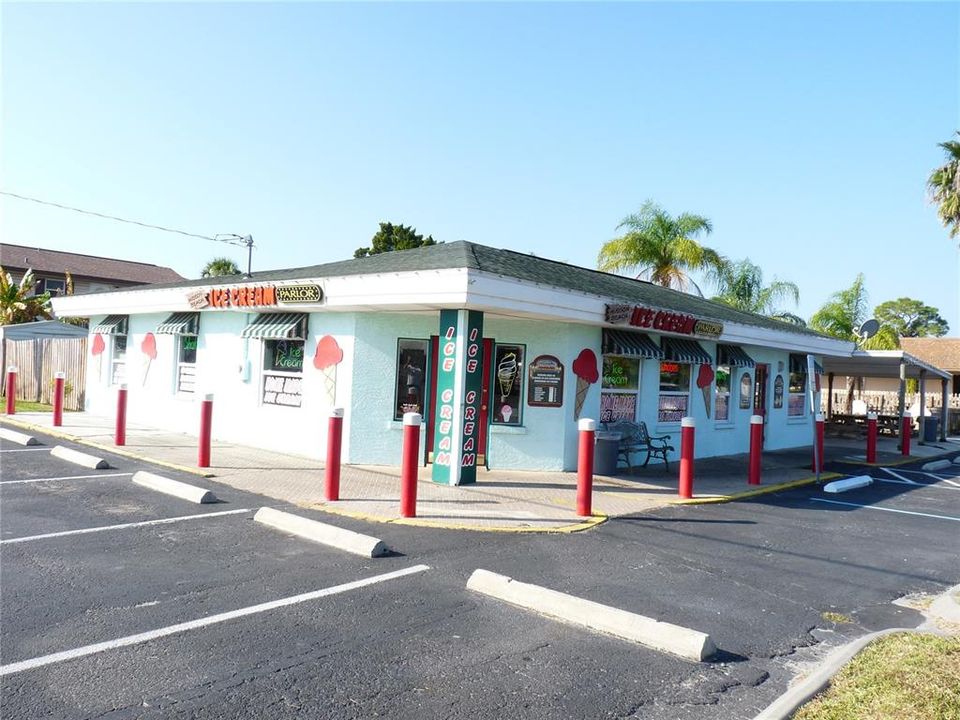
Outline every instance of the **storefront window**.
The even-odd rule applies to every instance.
[[[805,409],[805,396],[807,375],[805,365],[805,357],[801,355],[790,355],[790,369],[788,385],[788,416],[800,416],[804,415]]]
[[[126,376],[126,368],[127,336],[119,334],[112,335],[113,343],[111,361],[111,384],[116,385],[124,383]]]
[[[424,408],[429,341],[418,339],[400,339],[398,343],[396,380],[395,407],[394,420],[402,420],[404,413],[413,412],[423,415]]]
[[[490,423],[502,425],[522,425],[523,407],[523,386],[526,375],[524,368],[525,356],[525,345],[497,344],[494,351],[493,376],[494,384],[491,390],[493,397],[493,411]]]
[[[729,421],[729,409],[731,382],[731,367],[728,365],[719,365],[716,370],[715,377],[716,408],[715,417],[715,421]]]
[[[178,353],[176,389],[178,393],[191,394],[195,393],[196,362],[198,337],[194,335],[177,335]]]
[[[621,421],[635,421],[637,416],[640,364],[640,359],[610,355],[603,355],[603,371],[601,381],[601,401],[600,422],[605,423]]]
[[[301,340],[270,339],[263,342],[264,352],[262,392],[261,399],[262,404],[292,407],[300,407],[302,395],[302,375],[305,343]]]
[[[658,423],[678,423],[687,413],[690,389],[691,367],[688,363],[660,362],[660,369],[658,419]]]

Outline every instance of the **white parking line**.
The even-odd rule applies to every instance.
[[[914,485],[920,485],[920,484],[899,473],[894,471],[887,468],[880,468],[885,472],[902,481],[907,484]]]
[[[130,476],[134,473],[111,473],[107,474],[101,474],[77,476],[68,476],[28,479],[5,481],[0,481],[0,486],[10,484],[18,484],[42,482],[49,482],[84,479],[91,479],[113,477],[121,477]]]
[[[418,565],[412,567],[306,593],[247,607],[112,640],[18,662],[0,666],[0,676],[11,674],[118,648],[142,643],[155,639],[279,608],[334,595],[386,581],[422,572],[431,569],[426,565]]]
[[[941,485],[932,483],[922,485],[889,478],[875,478],[877,481],[886,483],[907,485],[916,488],[924,487],[922,488],[955,490],[960,490],[960,485],[952,486],[957,484],[952,482],[950,485]]]
[[[960,522],[960,517],[948,516],[889,508],[838,501],[831,500],[820,498],[810,498],[811,501],[861,508],[872,510],[927,517],[938,519],[950,520]]]
[[[252,511],[248,509],[237,509],[235,510],[223,511],[145,521],[65,531],[0,540],[0,544],[10,544],[73,535],[94,533],[113,530],[173,523],[182,521],[238,514]]]
[[[4,450],[0,450],[0,453],[29,452],[44,451],[49,452],[53,448],[47,447],[33,447],[29,448],[15,449]]]

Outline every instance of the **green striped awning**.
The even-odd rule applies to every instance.
[[[124,315],[109,315],[97,325],[91,329],[91,333],[105,335],[127,335],[127,330],[128,316]]]
[[[740,346],[721,344],[717,344],[717,365],[728,365],[734,367],[755,367],[755,362]]]
[[[155,329],[155,334],[183,335],[197,335],[199,324],[199,313],[193,312],[173,313]]]
[[[664,355],[662,350],[644,333],[610,329],[603,329],[602,340],[602,352],[606,354],[624,355],[657,360],[663,359]]]
[[[663,340],[665,355],[665,359],[677,362],[695,364],[713,365],[713,358],[703,348],[698,342],[691,340],[664,337]]]
[[[304,340],[306,336],[307,322],[307,315],[302,313],[284,313],[280,314],[259,314],[241,333],[241,337],[247,338]]]

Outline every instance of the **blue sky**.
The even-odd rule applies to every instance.
[[[670,211],[705,214],[715,225],[709,244],[732,258],[749,257],[773,277],[799,284],[804,318],[863,271],[873,304],[907,294],[938,307],[960,336],[959,256],[925,198],[924,179],[943,156],[937,145],[960,127],[960,7],[956,4],[709,3],[525,4],[5,4],[2,8],[2,189],[202,234],[249,233],[255,237],[254,269],[289,267],[348,258],[386,220],[410,224],[442,241],[463,239],[592,266],[601,243],[613,236],[619,220],[651,197]],[[195,278],[206,260],[224,252],[243,264],[241,249],[141,229],[0,197],[3,241],[155,262]]]

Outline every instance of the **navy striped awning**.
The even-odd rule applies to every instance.
[[[260,314],[241,332],[240,336],[246,338],[305,340],[307,325],[307,315],[302,313],[283,313],[281,314]]]
[[[124,315],[110,315],[90,330],[94,334],[117,335],[127,335],[127,328],[128,316]]]
[[[755,362],[740,346],[722,344],[718,344],[717,349],[717,365],[728,365],[734,367],[755,367]]]
[[[698,342],[691,340],[664,337],[663,339],[665,354],[665,359],[677,362],[695,364],[713,365],[713,358],[703,348]]]
[[[807,356],[802,354],[790,354],[789,359],[789,369],[791,373],[805,374],[807,371]],[[823,366],[815,360],[814,363],[815,372],[822,375],[824,372]]]
[[[199,313],[193,312],[173,313],[155,329],[155,333],[160,334],[183,335],[197,335],[199,324]]]
[[[602,338],[602,353],[607,354],[621,355],[660,360],[664,357],[663,351],[645,333],[608,329],[603,329]]]

